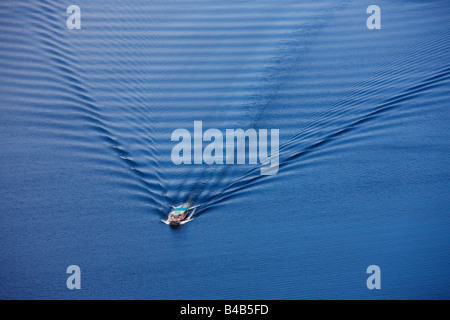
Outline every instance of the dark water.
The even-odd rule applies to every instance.
[[[449,190],[450,8],[447,1],[376,1],[382,12],[382,30],[368,30],[366,9],[372,1],[107,1],[77,1],[82,13],[82,30],[67,30],[67,3],[44,1],[0,1],[0,24],[0,297],[4,299],[29,298],[241,299],[378,298],[450,298],[450,241]],[[256,165],[173,165],[171,133],[181,127],[193,132],[194,121],[202,121],[204,128],[280,129],[280,166],[277,175],[263,176]],[[187,202],[199,206],[194,221],[174,229],[161,223],[172,207]],[[66,267],[73,264],[81,266],[82,290],[66,289]],[[374,264],[381,267],[382,290],[368,290],[366,268]]]

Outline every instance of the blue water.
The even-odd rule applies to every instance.
[[[366,9],[373,1],[146,1],[76,1],[83,17],[81,30],[66,29],[68,2],[19,0],[0,3],[0,299],[450,299],[450,214],[450,130],[450,26],[448,1],[380,1],[382,29],[368,31]],[[171,132],[181,127],[193,132],[194,121],[202,121],[204,128],[280,129],[280,166],[277,175],[263,176],[256,165],[174,165],[171,159]],[[193,221],[174,229],[162,223],[171,207],[188,202],[199,206]],[[66,269],[70,264],[81,267],[81,290],[66,289]],[[381,290],[368,290],[366,267],[377,264],[381,270]]]

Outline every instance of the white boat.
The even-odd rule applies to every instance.
[[[185,220],[188,215],[188,212],[189,208],[187,207],[176,207],[169,213],[168,220],[169,224],[174,225],[178,225]]]

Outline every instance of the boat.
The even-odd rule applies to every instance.
[[[178,225],[183,221],[185,220],[188,214],[188,207],[175,207],[169,214],[168,220],[169,224],[174,225]]]

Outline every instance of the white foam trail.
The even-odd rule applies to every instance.
[[[184,224],[194,220],[194,218],[192,218],[195,213],[196,210],[195,209],[199,206],[196,206],[188,209],[192,209],[192,208],[194,209],[191,214],[187,217],[188,218],[184,220],[179,224]]]

